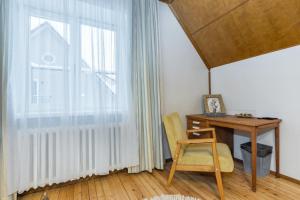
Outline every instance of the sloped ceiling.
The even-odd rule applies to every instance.
[[[300,0],[161,0],[169,5],[175,15],[187,34],[196,49],[208,68],[211,68],[259,55],[300,44]]]

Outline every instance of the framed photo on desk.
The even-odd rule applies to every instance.
[[[226,114],[225,106],[223,100],[222,96],[219,94],[216,94],[212,95],[205,95],[203,96],[204,112],[205,115],[214,117],[223,116]]]

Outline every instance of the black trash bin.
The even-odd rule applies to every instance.
[[[257,176],[266,176],[270,173],[270,169],[272,150],[272,146],[270,146],[262,144],[257,143],[257,162],[256,160],[257,166]],[[240,145],[241,148],[243,161],[244,167],[245,172],[250,173],[251,173],[251,152],[251,142],[247,142]]]

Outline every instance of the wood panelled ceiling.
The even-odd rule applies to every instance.
[[[167,2],[174,13],[208,68],[216,67],[222,65],[244,59],[300,44],[300,0],[172,0],[163,0]]]

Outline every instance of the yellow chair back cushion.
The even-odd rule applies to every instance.
[[[169,115],[165,115],[163,118],[163,120],[167,136],[169,144],[170,150],[171,150],[172,158],[174,158],[174,156],[176,148],[177,141],[180,140],[188,139],[183,127],[182,124],[179,114],[176,112]]]

